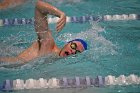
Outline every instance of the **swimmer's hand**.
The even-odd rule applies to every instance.
[[[66,15],[63,13],[61,13],[60,18],[57,23],[57,24],[56,28],[57,32],[61,31],[64,26],[65,26],[66,22]]]

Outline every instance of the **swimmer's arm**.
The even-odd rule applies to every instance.
[[[0,60],[0,62],[5,62],[12,63],[21,62],[19,63],[23,64],[26,63],[22,61],[22,62],[20,61],[22,60],[17,57],[1,57]]]
[[[38,46],[39,48],[38,43],[34,42],[31,47],[30,47],[26,49],[18,55],[17,56],[9,57],[0,57],[0,62],[4,62],[13,63],[19,63],[24,64],[38,57]]]
[[[0,60],[0,62],[11,62],[9,63],[13,62],[16,62],[17,60],[17,58],[15,57],[1,57]]]
[[[50,14],[60,17],[62,15],[64,15],[64,13],[55,7],[47,3],[40,0],[38,0],[36,6],[40,11],[46,15],[46,14]]]
[[[58,31],[63,30],[61,29],[65,26],[66,22],[66,17],[65,13],[61,11],[55,7],[47,3],[40,0],[38,0],[36,6],[36,7],[39,11],[39,12],[45,16],[48,14],[54,15],[60,18],[57,23],[56,30]]]

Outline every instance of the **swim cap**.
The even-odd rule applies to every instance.
[[[73,41],[77,41],[81,42],[81,43],[86,51],[87,49],[87,45],[86,41],[85,41],[81,39],[75,39],[68,42],[68,43]]]

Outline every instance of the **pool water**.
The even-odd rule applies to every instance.
[[[140,76],[140,43],[140,20],[131,20],[129,21],[112,21],[106,22],[104,21],[84,23],[67,23],[63,30],[60,33],[56,34],[55,29],[55,24],[50,24],[50,28],[52,31],[56,42],[61,48],[64,43],[70,40],[76,38],[80,38],[85,39],[88,43],[88,50],[80,54],[74,55],[76,56],[71,56],[64,58],[53,60],[51,58],[45,57],[37,59],[23,66],[13,67],[8,64],[0,64],[0,82],[6,79],[15,79],[19,78],[25,80],[30,78],[39,79],[40,77],[47,78],[57,77],[58,78],[66,76],[67,77],[81,76],[82,77],[88,76],[95,77],[98,75],[104,76],[113,75],[117,77],[121,75],[129,76],[127,75],[134,74]],[[111,0],[70,0],[64,1],[66,0],[60,0],[59,3],[55,0],[53,1],[49,0],[47,1],[60,9],[65,12],[67,16],[96,15],[102,16],[109,14],[139,14],[140,4],[139,0]],[[35,41],[37,37],[33,25],[23,25],[21,26],[10,26],[0,27],[0,56],[14,56],[24,50],[31,45],[33,41]],[[30,90],[16,91],[14,92],[28,93],[26,92],[37,93],[39,92],[44,93],[48,92],[51,93],[55,93],[53,92],[60,93],[64,92],[71,93],[75,92],[78,93],[106,93],[111,92],[115,93],[140,92],[139,86],[109,86],[111,87],[99,88],[95,88],[73,89],[52,89],[34,90]],[[35,1],[30,1],[18,7],[1,11],[0,12],[0,19],[9,18],[33,18],[34,14]]]

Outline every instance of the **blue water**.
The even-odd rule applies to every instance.
[[[88,43],[88,50],[78,55],[60,59],[54,61],[48,58],[43,58],[37,59],[23,66],[16,67],[10,68],[12,67],[4,67],[2,63],[0,66],[0,81],[7,79],[18,79],[16,78],[25,79],[32,78],[37,79],[41,77],[45,78],[58,77],[62,77],[67,76],[65,77],[84,76],[90,76],[94,77],[98,75],[105,76],[111,75],[118,76],[123,74],[127,76],[133,74],[140,76],[140,43],[140,20],[135,20],[133,21],[122,21],[100,22],[94,22],[81,24],[73,23],[67,23],[63,30],[58,34],[55,33],[55,24],[50,25],[52,31],[56,42],[60,47],[67,41],[75,38],[76,37],[85,39]],[[54,1],[48,0],[49,2],[63,11],[69,16],[94,15],[98,15],[100,16],[108,14],[139,14],[140,4],[139,0],[96,0],[69,0],[65,1],[65,0]],[[16,55],[31,45],[33,41],[37,38],[33,25],[26,25],[22,26],[12,26],[0,27],[0,56],[14,56]],[[71,93],[75,92],[78,93],[94,93],[92,92],[99,93],[115,93],[140,92],[139,86],[129,86],[125,87],[121,86],[114,86],[116,87],[110,86],[112,87],[98,88],[72,89],[63,89],[35,90],[19,91],[24,93],[26,92],[37,93],[39,92],[44,93],[48,92],[51,93],[55,93],[53,92],[60,93],[64,92]],[[0,11],[0,19],[9,18],[30,18],[34,16],[34,11],[35,1],[30,1],[18,7]],[[46,64],[47,61],[51,62]]]

